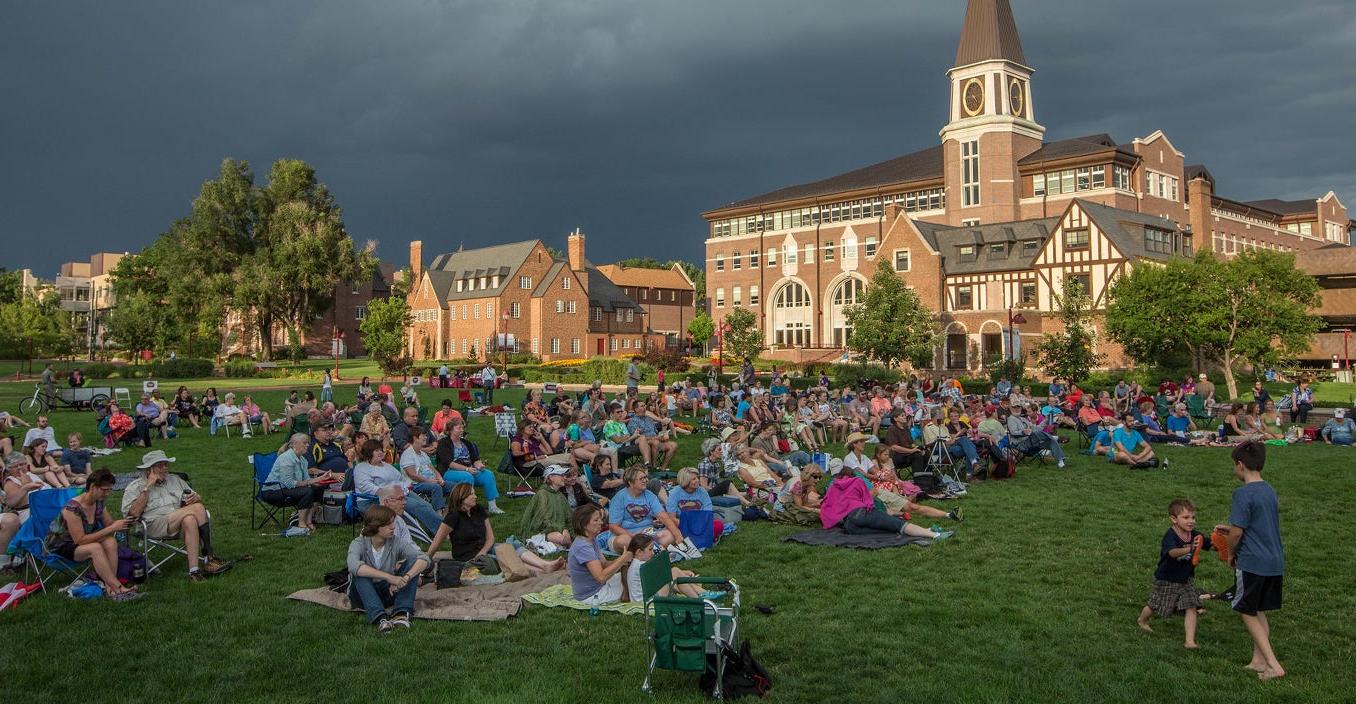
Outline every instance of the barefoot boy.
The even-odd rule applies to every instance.
[[[1185,648],[1196,649],[1197,620],[1203,596],[1193,581],[1198,550],[1209,549],[1210,545],[1199,532],[1195,532],[1195,506],[1188,499],[1176,499],[1169,504],[1168,509],[1171,524],[1161,540],[1160,559],[1154,574],[1151,593],[1138,618],[1138,626],[1145,631],[1152,631],[1149,622],[1151,615],[1167,618],[1180,614],[1184,616]]]
[[[1268,680],[1283,677],[1285,672],[1272,650],[1269,623],[1265,612],[1281,608],[1284,559],[1279,525],[1277,496],[1272,486],[1261,477],[1265,458],[1265,447],[1262,442],[1248,441],[1233,449],[1234,474],[1244,484],[1233,492],[1229,525],[1219,527],[1228,531],[1230,563],[1236,570],[1235,595],[1230,605],[1239,613],[1253,641],[1253,654],[1247,668],[1257,672],[1260,680]]]

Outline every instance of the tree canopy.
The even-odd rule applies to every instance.
[[[402,296],[392,296],[384,298],[373,298],[368,304],[366,315],[360,325],[360,329],[369,358],[377,361],[384,371],[395,372],[403,369],[407,361],[404,356],[406,331],[411,322],[411,317],[406,299]]]
[[[714,323],[711,317],[704,311],[699,311],[696,315],[689,323],[687,327],[687,332],[691,337],[694,343],[698,345],[704,345],[714,334]]]
[[[1062,330],[1046,333],[1035,346],[1035,355],[1039,363],[1051,376],[1077,383],[1086,379],[1092,369],[1102,363],[1105,356],[1096,351],[1091,309],[1091,299],[1079,280],[1073,277],[1065,277],[1061,292],[1055,295],[1055,303]]]
[[[74,351],[76,338],[83,338],[71,326],[69,313],[60,309],[57,293],[49,291],[41,297],[29,292],[21,292],[16,300],[0,304],[0,351],[5,357],[30,360],[36,357],[53,357],[68,354]]]
[[[763,347],[763,333],[758,327],[758,320],[756,314],[747,308],[737,308],[724,318],[722,325],[726,326],[723,335],[723,344],[726,352],[741,358],[757,359]]]
[[[939,326],[932,311],[927,308],[914,290],[907,287],[890,266],[879,266],[858,302],[845,308],[844,314],[851,331],[848,341],[848,348],[868,359],[892,368],[906,361],[918,366],[924,366],[931,358],[940,338]]]

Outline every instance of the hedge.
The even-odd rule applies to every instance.
[[[151,375],[161,378],[184,379],[212,377],[214,370],[214,364],[211,360],[188,358],[159,359],[150,366]]]

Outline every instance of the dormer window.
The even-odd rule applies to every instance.
[[[992,260],[999,260],[1007,258],[1008,250],[1007,243],[995,243],[990,245],[989,246],[989,258]]]
[[[961,245],[957,247],[958,258],[962,261],[974,261],[977,257],[977,245]]]

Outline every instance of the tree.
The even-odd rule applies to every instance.
[[[150,294],[141,290],[120,295],[107,320],[108,334],[112,342],[133,353],[131,359],[139,359],[135,352],[146,349],[163,351],[178,334],[173,318],[164,314],[164,306]]]
[[[1035,355],[1041,366],[1051,375],[1075,383],[1083,381],[1093,368],[1101,364],[1104,356],[1096,351],[1092,324],[1091,299],[1079,280],[1072,277],[1065,277],[1062,292],[1055,295],[1055,302],[1063,328],[1060,332],[1046,333],[1041,341],[1035,345]]]
[[[847,323],[852,329],[848,341],[849,349],[892,369],[905,361],[922,367],[931,359],[934,349],[940,340],[939,326],[932,311],[927,308],[913,289],[908,288],[890,266],[879,266],[876,270],[860,301],[847,307],[844,312]]]
[[[694,343],[704,346],[711,338],[714,334],[714,323],[710,316],[704,311],[699,311],[696,315],[689,323],[687,327],[687,332],[691,337]]]
[[[378,362],[384,371],[391,372],[403,371],[406,329],[412,322],[407,303],[403,297],[392,296],[385,298],[374,298],[368,304],[366,316],[360,325],[364,345],[370,358]]]
[[[48,357],[68,353],[72,347],[73,332],[68,314],[60,309],[56,292],[49,292],[40,298],[33,294],[25,292],[16,301],[0,305],[0,346],[7,357],[20,358],[29,362],[29,371],[33,357]]]
[[[725,350],[736,357],[753,359],[757,358],[763,346],[763,333],[758,327],[757,315],[747,308],[737,308],[724,318],[723,323],[726,327],[723,336],[723,344]]]
[[[1309,312],[1320,303],[1318,283],[1311,276],[1295,268],[1293,255],[1254,249],[1224,261],[1203,250],[1192,260],[1173,260],[1163,267],[1141,266],[1111,287],[1107,315],[1109,331],[1137,362],[1152,363],[1176,345],[1185,346],[1192,354],[1221,366],[1230,398],[1238,398],[1236,374],[1242,364],[1263,365],[1279,363],[1308,349],[1321,325],[1321,320]]]
[[[22,280],[21,273],[17,271],[9,271],[0,266],[0,304],[6,304],[18,301],[22,293]]]

